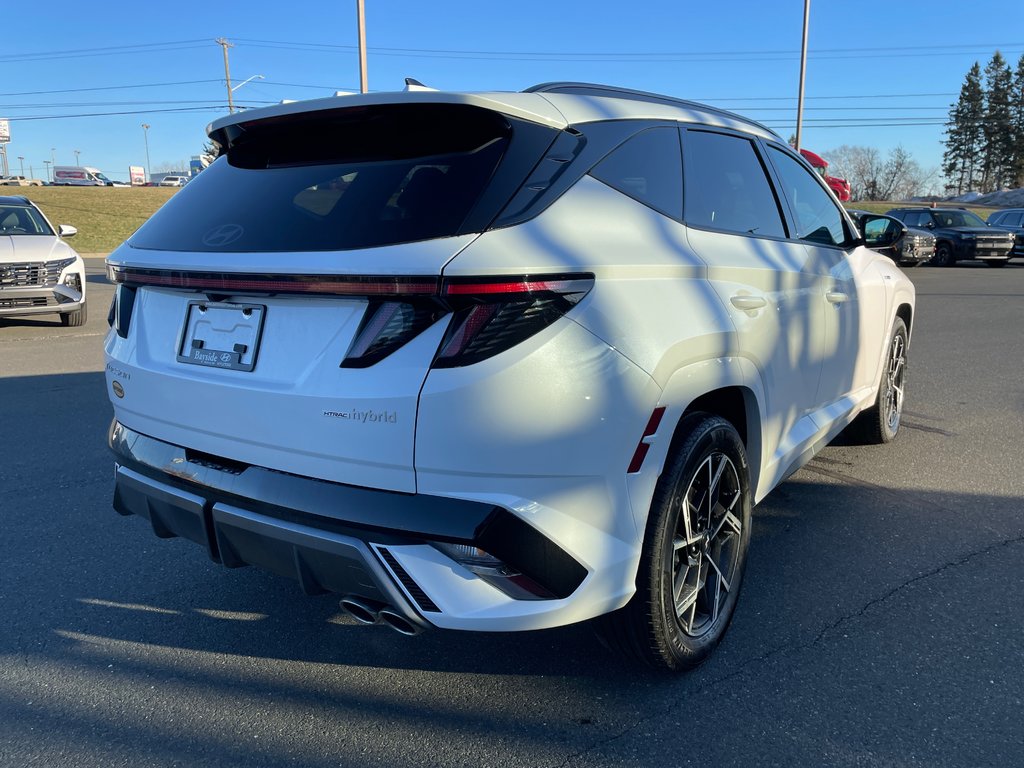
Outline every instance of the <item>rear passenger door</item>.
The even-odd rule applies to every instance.
[[[821,293],[822,267],[802,243],[791,239],[758,142],[743,134],[690,128],[683,133],[684,165],[684,216],[690,245],[708,266],[709,281],[732,318],[736,333],[730,354],[751,358],[762,375],[766,408],[763,441],[766,475],[774,482],[781,478],[818,431],[810,415],[816,406],[824,337],[825,309]]]

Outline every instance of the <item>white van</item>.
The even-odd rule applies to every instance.
[[[55,166],[53,170],[53,185],[95,186],[113,186],[113,182],[109,179],[97,168],[82,166]]]

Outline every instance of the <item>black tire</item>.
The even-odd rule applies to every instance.
[[[881,374],[878,394],[873,406],[858,416],[851,426],[850,431],[853,438],[861,444],[887,444],[894,440],[900,428],[906,382],[908,337],[906,326],[903,319],[896,317]]]
[[[87,304],[83,304],[81,308],[77,310],[59,315],[62,326],[67,327],[79,327],[84,325],[87,321]]]
[[[936,248],[934,255],[929,263],[934,266],[943,267],[947,267],[952,266],[955,262],[952,249],[947,243],[941,243]]]
[[[990,267],[1001,268],[1006,266],[1008,262],[1008,259],[998,260],[991,260],[991,259],[984,262]]]
[[[718,644],[732,619],[740,590],[749,542],[752,501],[745,448],[735,428],[725,419],[706,413],[695,413],[684,417],[652,500],[636,582],[637,591],[626,607],[598,619],[598,631],[608,646],[664,671],[683,671],[700,665]]]

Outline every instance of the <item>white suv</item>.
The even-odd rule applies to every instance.
[[[87,322],[86,277],[84,260],[63,240],[77,234],[77,228],[61,224],[55,230],[39,208],[24,196],[0,196],[0,318],[57,313],[62,325],[76,327]]]
[[[892,261],[867,248],[848,216],[811,168],[773,132],[737,115],[666,97],[584,84],[549,84],[521,93],[384,92],[289,104],[222,118],[208,128],[224,154],[109,257],[109,273],[117,288],[105,368],[116,416],[109,437],[117,461],[114,508],[149,519],[157,535],[191,538],[227,567],[254,564],[291,577],[309,594],[333,592],[356,619],[412,634],[428,627],[488,631],[531,630],[597,618],[610,642],[658,667],[677,670],[697,664],[719,642],[736,606],[750,533],[751,507],[851,422],[871,441],[888,442],[899,428],[915,291]]]

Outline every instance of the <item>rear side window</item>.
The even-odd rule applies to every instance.
[[[797,229],[796,236],[800,239],[817,244],[840,246],[845,245],[848,239],[843,216],[839,208],[812,173],[790,155],[774,147],[769,147],[773,164],[778,174],[785,194],[795,217]]]
[[[696,227],[760,236],[785,237],[785,231],[780,211],[763,166],[751,141],[737,136],[689,130],[684,136],[685,178],[685,219],[687,224]]]
[[[646,205],[677,220],[682,216],[682,163],[678,129],[674,127],[655,127],[641,132],[624,142],[591,170],[590,174],[604,183]]]
[[[487,187],[512,138],[512,127],[502,115],[477,107],[445,104],[409,104],[356,107],[261,120],[229,127],[218,139],[227,144],[227,153],[189,183],[130,239],[131,246],[162,250],[240,252],[343,250],[401,243],[455,235]]]

